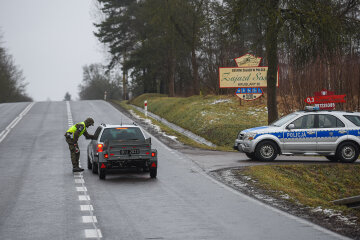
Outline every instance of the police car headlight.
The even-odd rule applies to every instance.
[[[244,137],[246,140],[253,140],[257,134],[255,133],[246,133]]]

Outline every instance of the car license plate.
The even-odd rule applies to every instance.
[[[124,155],[135,154],[139,154],[140,153],[139,149],[134,149],[130,150],[120,150],[120,155]]]

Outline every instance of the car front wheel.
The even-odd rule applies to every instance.
[[[263,141],[258,144],[255,150],[255,158],[261,161],[272,161],[276,158],[278,153],[277,149],[276,144],[271,141]]]
[[[351,142],[347,142],[342,144],[338,148],[336,156],[342,162],[347,163],[351,163],[357,160],[359,155],[359,149],[357,145]]]
[[[248,158],[252,160],[256,160],[255,153],[245,153]]]

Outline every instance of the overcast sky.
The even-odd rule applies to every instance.
[[[68,92],[72,95],[72,99],[78,98],[78,86],[82,80],[82,65],[99,62],[103,62],[105,58],[100,45],[93,34],[94,28],[92,24],[93,6],[93,0],[0,0],[0,31],[3,36],[2,41],[2,45],[8,49],[8,53],[14,57],[15,62],[23,71],[26,80],[29,84],[26,89],[28,94],[36,101],[43,101],[48,99],[55,100],[63,100],[65,93]]]

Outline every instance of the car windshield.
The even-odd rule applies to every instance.
[[[141,131],[138,127],[120,127],[118,128],[109,128],[105,129],[101,137],[100,141],[103,142],[107,140],[145,140],[144,136]]]
[[[359,126],[360,128],[360,116],[352,115],[344,115],[344,117],[348,119],[350,121],[357,126]]]
[[[297,113],[293,113],[288,115],[287,115],[274,122],[271,124],[270,125],[270,126],[274,126],[279,127],[286,123],[297,116],[299,115]]]

